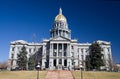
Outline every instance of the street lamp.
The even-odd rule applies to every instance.
[[[68,70],[70,70],[70,61],[69,63]]]
[[[39,79],[39,75],[40,63],[38,62],[37,66],[36,66],[38,71],[37,72],[37,79]]]
[[[81,63],[80,67],[81,71],[81,79],[83,79],[83,75],[82,70],[83,67]]]
[[[74,71],[75,69],[75,61],[74,63]]]

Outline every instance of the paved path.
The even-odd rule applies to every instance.
[[[57,70],[59,71],[55,70],[57,71],[48,71],[47,75],[46,75],[45,79],[73,79],[73,77],[70,71]]]

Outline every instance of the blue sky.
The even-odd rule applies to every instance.
[[[72,31],[72,38],[77,38],[80,43],[85,42],[92,42],[96,40],[100,40],[109,41],[112,43],[112,51],[113,57],[115,62],[120,62],[120,14],[120,1],[116,0],[0,0],[0,62],[9,60],[8,59],[10,43],[10,42],[16,40],[21,40],[21,39],[26,41],[31,42],[33,41],[32,36],[33,38],[33,34],[36,34],[36,40],[37,42],[41,42],[43,38],[49,38],[50,36],[49,31],[52,27],[54,20],[55,17],[58,13],[59,8],[61,7],[63,11],[63,13],[67,19],[69,26],[69,27]]]

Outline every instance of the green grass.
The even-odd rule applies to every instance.
[[[37,79],[37,71],[0,71],[0,79]],[[83,79],[120,79],[120,72],[96,72],[88,71],[84,71],[83,74]],[[80,78],[81,76],[81,72],[79,71],[71,71],[75,78],[76,79],[82,79]],[[45,77],[47,73],[47,71],[40,71],[39,75],[39,79],[45,79]]]
[[[97,72],[89,71],[83,71],[83,79],[120,79],[120,72],[99,72],[95,71]],[[81,72],[79,71],[72,71],[72,73],[75,78],[76,79],[81,79]]]
[[[37,79],[37,71],[1,71],[0,74],[0,79]],[[45,77],[47,73],[47,71],[40,71],[39,74],[39,79],[45,79]]]

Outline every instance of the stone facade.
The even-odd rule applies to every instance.
[[[71,39],[71,31],[68,27],[67,19],[65,17],[62,13],[62,9],[60,7],[59,13],[55,18],[54,25],[53,23],[53,27],[50,31],[50,35],[51,33],[50,39],[45,39],[41,42],[43,43],[29,43],[23,40],[19,40],[11,42],[10,45],[9,60],[8,65],[9,63],[8,69],[13,69],[17,67],[17,62],[16,64],[17,56],[17,55],[20,51],[23,46],[25,46],[28,53],[27,55],[28,59],[30,54],[36,54],[34,53],[38,52],[38,56],[41,66],[42,69],[46,69],[45,68],[52,70],[56,70],[54,69],[60,70],[64,68],[72,70],[72,69],[81,67],[82,66],[85,70],[85,61],[86,55],[89,55],[89,45],[90,47],[91,43],[77,43],[79,42],[75,39]],[[106,64],[105,67],[101,67],[109,70],[109,60],[112,59],[111,48],[111,43],[109,42],[99,40],[95,42],[98,42],[103,50],[102,52],[104,55],[104,59]]]

